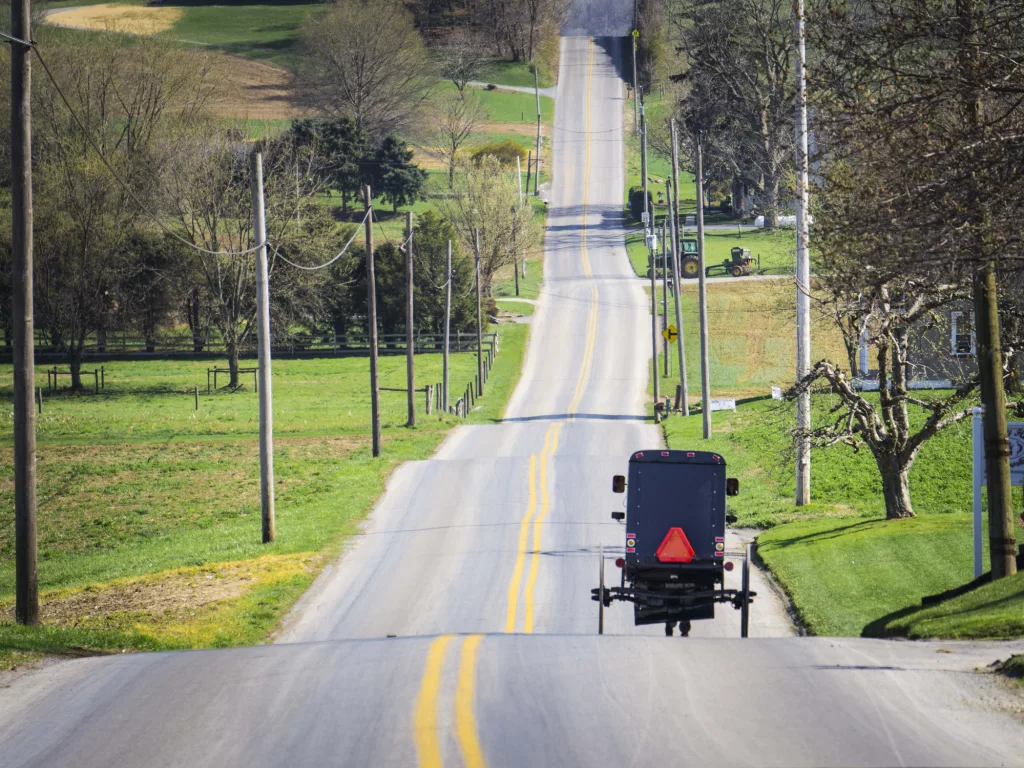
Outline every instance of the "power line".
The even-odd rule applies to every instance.
[[[343,256],[354,241],[359,232],[359,228],[365,223],[366,219],[371,213],[368,211],[354,231],[349,240],[338,254],[325,263],[315,266],[306,266],[296,263],[281,255],[277,246],[273,246],[275,253],[275,258],[280,258],[286,263],[296,268],[307,271],[316,271],[327,267],[334,263]]]

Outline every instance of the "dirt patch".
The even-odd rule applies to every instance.
[[[253,560],[180,569],[142,577],[44,594],[40,599],[41,620],[44,625],[69,627],[102,623],[109,616],[129,614],[136,620],[146,618],[165,618],[240,596],[272,574],[277,575],[279,571],[310,568],[315,555],[270,556]],[[13,621],[14,607],[12,601],[4,601],[2,616]]]
[[[509,134],[521,135],[535,137],[536,135],[536,123],[518,122],[509,123],[495,122],[493,123],[487,123],[481,130],[488,133]],[[545,136],[550,134],[550,126],[546,126],[544,132]]]
[[[49,12],[45,17],[47,22],[54,25],[74,28],[117,32],[149,36],[168,31],[184,16],[184,9],[173,7],[130,6],[115,4],[99,4]]]

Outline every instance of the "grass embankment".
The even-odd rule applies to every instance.
[[[418,427],[405,428],[405,393],[382,392],[383,458],[370,456],[367,359],[275,360],[274,377],[276,543],[260,544],[257,398],[248,382],[240,391],[205,395],[206,361],[115,362],[107,364],[107,389],[100,395],[46,397],[39,421],[39,570],[43,628],[23,628],[10,623],[13,599],[13,489],[10,418],[4,420],[0,456],[0,604],[0,668],[42,653],[57,654],[227,646],[260,642],[313,579],[321,566],[371,509],[391,471],[404,460],[428,458],[457,420],[424,415],[424,395],[417,395]],[[528,328],[503,324],[501,344],[485,394],[469,421],[498,419],[518,377]],[[382,357],[381,386],[404,386],[404,357]],[[453,355],[452,390],[459,391],[475,372],[474,355]],[[416,379],[420,385],[440,380],[440,355],[419,355]],[[0,392],[11,397],[10,365],[0,369]],[[200,411],[193,413],[191,386],[200,385]]]
[[[845,447],[812,450],[812,505],[794,506],[795,470],[789,432],[794,422],[793,405],[765,399],[739,404],[737,412],[715,412],[712,440],[701,440],[701,416],[671,417],[664,424],[669,447],[707,449],[722,453],[729,465],[729,474],[741,479],[741,494],[728,503],[740,526],[768,527],[758,538],[758,552],[791,597],[799,617],[809,631],[824,635],[906,635],[914,637],[998,638],[1024,635],[1024,583],[1019,580],[996,583],[932,607],[920,608],[920,598],[963,586],[973,578],[971,499],[970,425],[950,428],[926,443],[911,471],[910,482],[917,519],[886,521],[879,476],[867,449],[856,453]],[[831,396],[818,395],[814,403],[816,421],[827,419]]]

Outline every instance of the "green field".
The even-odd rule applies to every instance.
[[[458,419],[424,415],[424,395],[417,395],[418,426],[405,427],[405,393],[382,392],[383,457],[370,457],[368,362],[365,358],[274,361],[275,474],[277,542],[260,544],[257,398],[249,382],[238,391],[205,395],[206,361],[139,361],[106,363],[106,388],[99,396],[62,394],[45,398],[39,425],[38,473],[39,573],[45,628],[31,631],[0,620],[0,647],[11,662],[18,653],[193,647],[259,642],[313,578],[325,560],[370,510],[391,471],[404,460],[428,458]],[[503,324],[501,345],[484,396],[468,420],[482,422],[498,419],[519,375],[528,328]],[[9,617],[13,590],[13,488],[10,421],[6,419],[0,441],[0,608]],[[460,393],[476,372],[474,354],[453,355],[452,390]],[[404,387],[404,356],[381,357],[381,386]],[[417,356],[419,386],[440,380],[440,355]],[[225,594],[208,603],[192,597],[208,580],[224,586]],[[0,368],[0,392],[11,397],[11,368]],[[186,593],[171,609],[159,596],[168,591]],[[189,390],[198,384],[201,389],[199,412]],[[95,600],[110,602],[111,610],[96,609]]]
[[[771,386],[787,387],[792,381],[795,369],[795,290],[789,281],[730,281],[710,283],[707,287],[711,392],[714,397],[756,397],[770,395]],[[685,281],[681,295],[682,325],[691,403],[699,400],[700,370],[699,306],[696,281]],[[845,353],[840,336],[830,321],[814,316],[813,320],[814,359],[829,358],[842,363]],[[676,345],[670,347],[669,376],[664,376],[663,357],[659,369],[662,375],[659,381],[660,394],[674,394],[679,381]],[[662,286],[659,278],[657,286],[657,311],[660,316],[662,308]],[[673,296],[668,297],[669,317],[672,324],[676,324]]]
[[[283,2],[261,3],[234,3],[229,0],[215,5],[208,5],[198,2],[182,2],[167,4],[185,6],[185,15],[173,27],[170,34],[184,42],[199,43],[212,46],[231,54],[263,59],[291,68],[296,67],[301,59],[302,47],[301,28],[307,18],[324,13],[327,7],[322,3],[293,3]]]
[[[523,87],[533,87],[536,83],[529,63],[495,60],[490,62],[477,79],[482,82]],[[541,88],[551,87],[555,85],[553,74],[545,67],[541,66],[539,73],[539,84]]]
[[[518,123],[535,126],[537,118],[536,98],[534,94],[500,89],[490,90],[482,87],[468,86],[467,91],[479,97],[487,113],[489,122],[502,123]],[[541,95],[541,119],[544,124],[550,125],[554,117],[554,99]],[[435,89],[435,94],[456,93],[456,86],[448,81],[439,81]]]

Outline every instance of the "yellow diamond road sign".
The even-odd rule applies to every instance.
[[[671,343],[675,341],[678,337],[678,332],[677,328],[673,325],[669,325],[662,333],[664,338]]]
[[[633,29],[632,34],[632,35],[634,38],[638,38],[639,37],[639,33],[638,29]]]

